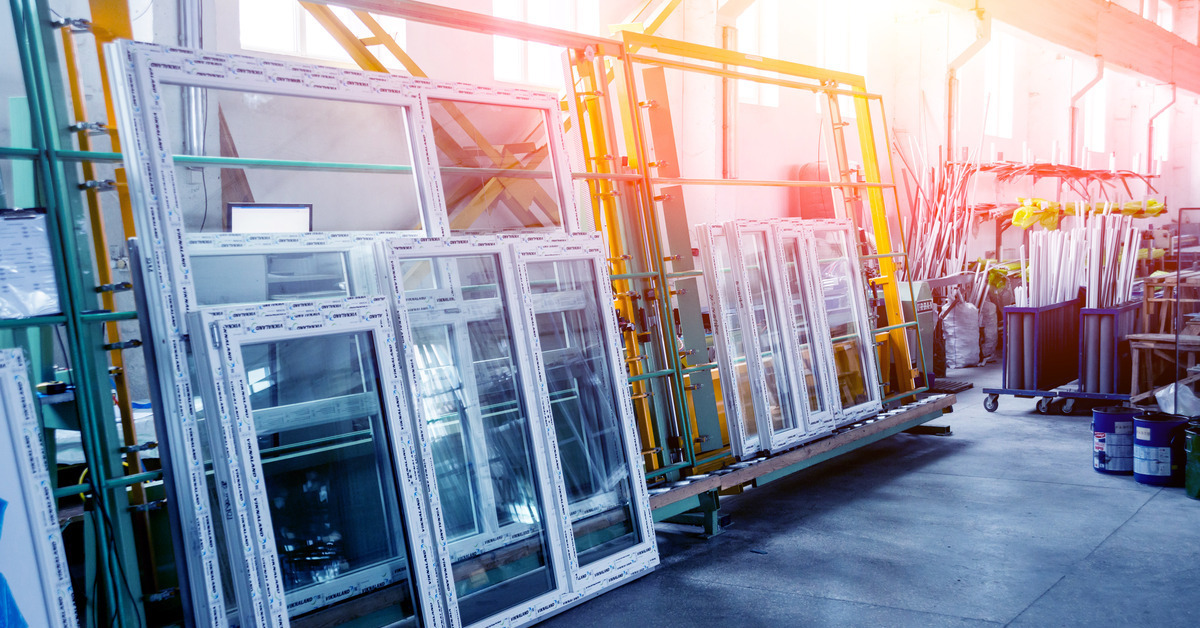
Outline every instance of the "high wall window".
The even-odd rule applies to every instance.
[[[778,0],[756,0],[736,19],[737,41],[736,49],[740,52],[767,58],[779,58],[779,37]],[[738,100],[742,103],[776,107],[779,103],[779,86],[743,80],[738,83]],[[769,73],[745,69],[747,73],[766,75]]]
[[[1158,5],[1158,10],[1156,18],[1156,22],[1159,26],[1168,31],[1173,31],[1174,9],[1172,3],[1165,0],[1159,0]]]
[[[562,87],[564,82],[564,70],[561,48],[553,46],[497,36],[493,38],[493,52],[494,78],[499,81],[547,87]],[[538,25],[595,35],[599,35],[599,0],[493,0],[493,16],[516,20]]]
[[[1154,162],[1166,163],[1169,159],[1171,143],[1171,135],[1170,130],[1174,109],[1172,108],[1161,114],[1154,121],[1153,131],[1154,135],[1153,140],[1154,150],[1150,158],[1148,174],[1156,174],[1154,167]]]
[[[863,76],[867,75],[867,58],[869,37],[864,28],[863,16],[855,14],[863,8],[861,3],[847,2],[822,2],[820,8],[817,34],[820,54],[820,67]],[[843,118],[853,118],[856,114],[853,99],[847,96],[839,96],[839,108]]]
[[[320,62],[331,62],[356,65],[351,57],[317,20],[295,0],[241,0],[239,4],[240,42],[242,50],[307,58]],[[348,9],[340,7],[329,7],[358,38],[372,37],[371,31]],[[405,20],[376,14],[376,21],[402,48],[405,44]],[[389,54],[380,52],[376,56],[390,69],[403,67]]]
[[[985,58],[985,102],[986,109],[985,134],[994,137],[1009,139],[1013,134],[1015,66],[1016,40],[1010,34],[996,31],[986,49]]]
[[[1085,96],[1083,100],[1083,146],[1085,150],[1096,152],[1105,152],[1106,148],[1107,114],[1107,102],[1108,98],[1107,79],[1101,79]]]

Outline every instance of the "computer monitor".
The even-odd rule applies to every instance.
[[[312,218],[313,206],[309,204],[250,203],[226,203],[226,223],[231,233],[295,233],[312,231]]]

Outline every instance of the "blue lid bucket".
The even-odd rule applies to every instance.
[[[1142,414],[1141,409],[1120,406],[1093,409],[1092,430],[1094,435],[1092,456],[1094,470],[1101,473],[1127,475],[1133,473],[1134,463],[1134,419]]]
[[[1184,429],[1189,419],[1156,411],[1134,418],[1134,478],[1138,483],[1163,486],[1182,486],[1184,481]]]

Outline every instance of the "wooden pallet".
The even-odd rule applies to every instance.
[[[1157,373],[1164,369],[1173,369],[1175,375],[1183,365],[1176,362],[1176,350],[1178,346],[1179,356],[1189,369],[1196,365],[1196,358],[1200,351],[1200,335],[1177,335],[1166,333],[1128,334],[1132,357],[1130,400],[1135,403],[1150,399],[1164,387],[1155,387],[1154,383]],[[1177,381],[1181,385],[1186,385],[1200,380],[1200,375],[1191,374]]]

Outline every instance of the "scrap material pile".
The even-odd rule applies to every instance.
[[[941,163],[936,167],[928,167],[915,149],[912,157],[906,157],[898,145],[895,151],[904,163],[909,205],[912,209],[911,230],[906,236],[905,249],[908,253],[908,280],[917,281],[951,275],[963,271],[967,258],[967,244],[971,227],[971,213],[968,207],[968,186],[978,166],[973,162],[953,163]]]
[[[1086,306],[1090,308],[1113,307],[1131,300],[1140,233],[1133,225],[1133,217],[1116,214],[1095,216],[1085,221],[1083,226],[1065,230],[1030,233],[1028,258],[1025,247],[1021,247],[1021,263],[1027,284],[1015,290],[1016,305],[1022,307],[1045,307],[1076,298],[1080,285],[1086,288]]]

